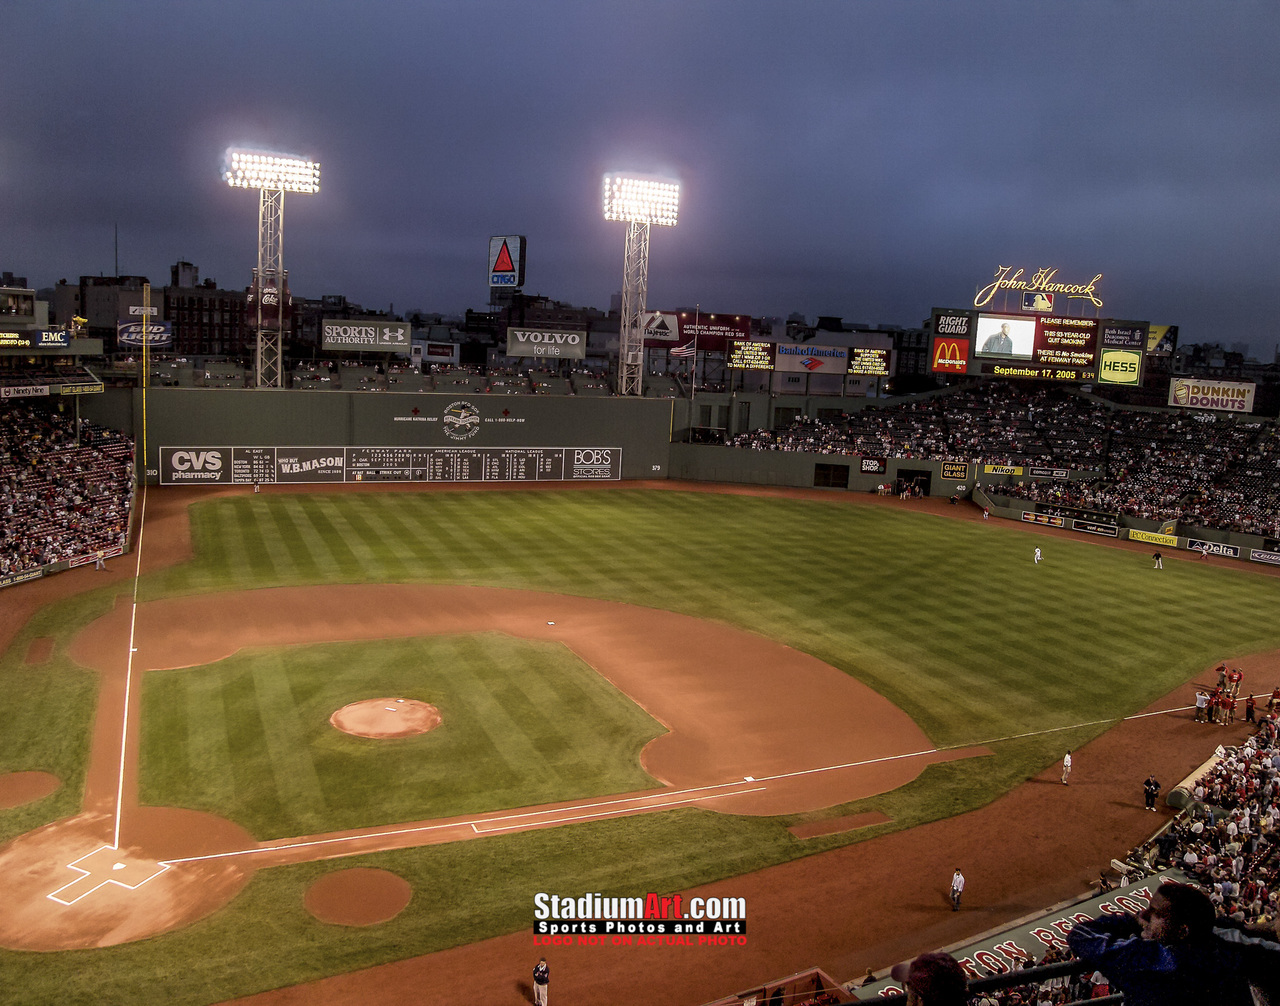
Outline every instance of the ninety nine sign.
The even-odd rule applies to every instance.
[[[506,356],[527,357],[540,357],[584,359],[586,354],[587,334],[580,331],[569,331],[508,328]]]
[[[326,320],[322,321],[322,348],[339,350],[409,352],[410,348],[410,329],[408,323],[367,320]]]

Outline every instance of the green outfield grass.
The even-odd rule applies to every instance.
[[[931,766],[913,783],[894,792],[804,816],[804,820],[880,809],[894,820],[876,828],[801,843],[785,830],[801,817],[754,819],[688,810],[262,872],[227,910],[184,931],[128,947],[73,954],[0,954],[0,974],[50,990],[46,1001],[77,1001],[53,990],[87,988],[94,975],[113,1001],[205,1002],[463,943],[528,926],[533,892],[550,888],[624,894],[687,887],[964,811],[988,802],[1107,728],[1222,657],[1280,646],[1273,615],[1280,600],[1280,580],[1229,567],[1173,561],[1157,572],[1146,555],[1082,540],[1045,537],[1004,522],[970,523],[833,499],[812,501],[617,488],[588,492],[258,494],[213,500],[192,507],[195,560],[143,578],[142,598],[292,584],[418,581],[538,589],[659,607],[738,625],[809,652],[872,686],[906,711],[939,747],[988,743],[993,756]],[[411,755],[355,759],[315,725],[346,695],[385,683],[387,692],[413,692],[414,642],[345,682],[323,680],[342,663],[343,646],[242,655],[209,667],[147,676],[144,690],[146,743],[143,770],[148,799],[184,792],[193,803],[277,836],[362,813],[361,806],[329,806],[329,772],[345,786],[367,772],[366,796],[389,771],[420,771]],[[0,695],[15,735],[37,737],[52,706],[58,730],[81,730],[92,715],[92,691],[63,654],[66,640],[109,602],[99,593],[50,608],[0,660]],[[298,907],[305,883],[320,873],[365,863],[392,868],[432,893],[393,923],[367,931],[337,931],[314,922]],[[0,743],[0,771],[54,766],[76,794],[84,741],[77,736],[61,745],[42,737],[32,750]],[[569,760],[530,767],[554,785],[638,788]],[[66,812],[65,794],[16,811],[0,811],[0,829],[9,836]],[[32,635],[53,635],[58,641],[49,676],[35,689],[20,657]],[[480,696],[501,686],[492,655],[479,645],[457,664],[481,676]],[[203,759],[243,735],[247,772],[242,786],[239,757],[201,779]],[[623,764],[650,733],[625,711],[628,734],[608,754]],[[455,779],[451,800],[482,799],[496,776]],[[285,723],[303,750],[269,750],[266,723]],[[226,727],[222,738],[201,720],[202,697],[218,695]],[[516,755],[491,751],[492,767],[517,790]],[[390,805],[383,820],[422,817],[420,795]],[[300,765],[309,780],[279,783]]]

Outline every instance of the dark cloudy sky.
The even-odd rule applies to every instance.
[[[918,325],[932,306],[964,306],[1000,265],[1057,266],[1068,283],[1102,273],[1103,315],[1182,325],[1182,341],[1246,342],[1269,358],[1280,338],[1275,308],[1280,292],[1280,4],[1268,3],[838,0],[420,2],[7,0],[0,137],[0,265],[39,286],[115,270],[113,235],[119,225],[119,270],[166,284],[169,264],[186,258],[225,287],[245,287],[256,259],[257,195],[225,188],[217,176],[222,151],[232,143],[305,153],[323,163],[320,195],[286,197],[284,259],[295,295],[342,293],[367,307],[456,311],[485,305],[488,236],[528,235],[527,291],[603,308],[621,285],[624,226],[601,219],[600,175],[612,167],[675,174],[684,183],[679,227],[653,230],[648,306],[774,315],[839,315],[849,320]]]

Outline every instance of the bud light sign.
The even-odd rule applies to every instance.
[[[117,343],[122,346],[141,347],[145,344],[149,348],[168,346],[172,341],[171,323],[149,321],[145,323],[145,333],[143,321],[136,322],[117,322]]]

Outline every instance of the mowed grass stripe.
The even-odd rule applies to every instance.
[[[312,538],[317,544],[321,564],[330,570],[329,576],[348,581],[356,581],[360,565],[351,547],[330,518],[328,511],[334,508],[333,499],[319,496],[300,497],[300,514],[314,530]]]
[[[395,542],[381,533],[367,517],[372,508],[358,502],[353,506],[339,507],[333,504],[322,506],[323,511],[349,547],[353,558],[359,565],[361,579],[385,579],[404,580],[409,570],[400,558]]]
[[[175,682],[184,685],[187,744],[189,748],[189,764],[195,768],[188,772],[188,785],[198,797],[200,807],[211,809],[226,806],[235,796],[232,756],[222,691],[222,677],[217,671],[200,668],[175,675]]]
[[[308,542],[296,519],[296,511],[286,498],[275,497],[267,509],[267,513],[281,546],[285,561],[278,563],[291,582],[302,582],[319,579],[323,571],[317,562],[313,543]]]
[[[307,729],[300,720],[299,709],[294,700],[284,666],[284,652],[275,651],[258,655],[252,666],[253,683],[263,730],[262,737],[270,760],[278,801],[289,816],[303,826],[323,826],[325,805],[323,793],[310,752]]]

